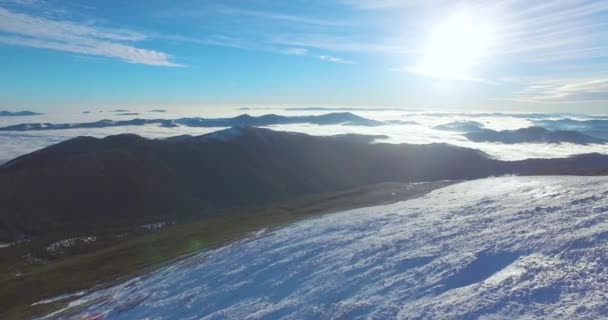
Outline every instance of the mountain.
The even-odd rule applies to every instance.
[[[196,118],[182,118],[174,121],[178,124],[193,127],[220,127],[243,126],[263,126],[285,124],[290,124],[307,123],[321,125],[333,125],[337,124],[350,125],[373,126],[382,125],[383,122],[364,118],[348,112],[343,112],[339,113],[331,113],[315,116],[285,116],[273,114],[268,114],[260,116],[252,116],[245,114],[232,118],[220,118],[216,119]]]
[[[315,116],[285,116],[270,114],[259,116],[252,116],[245,114],[232,118],[217,118],[213,119],[205,118],[182,118],[173,120],[167,119],[136,119],[119,121],[107,120],[85,123],[66,123],[62,124],[42,123],[30,123],[13,125],[4,127],[0,127],[0,131],[25,131],[56,130],[86,128],[97,128],[131,126],[138,126],[152,124],[157,124],[164,127],[174,127],[178,126],[195,127],[222,127],[245,126],[264,126],[286,124],[296,124],[307,123],[321,125],[337,125],[364,126],[375,126],[384,125],[384,122],[364,118],[348,112],[341,113],[332,113]],[[130,115],[122,113],[118,115]]]
[[[382,111],[399,111],[403,112],[406,111],[418,111],[420,110],[415,110],[403,108],[387,108],[373,107],[369,108],[361,107],[307,107],[292,107],[290,108],[284,108],[284,110],[289,111],[369,111],[373,112]]]
[[[109,319],[179,318],[226,319],[590,319],[606,319],[608,300],[604,298],[608,289],[608,238],[606,206],[608,202],[608,179],[603,177],[502,177],[465,182],[439,189],[421,198],[385,205],[340,212],[302,221],[274,230],[265,230],[215,250],[205,251],[144,276],[85,294],[74,301],[52,319],[79,319],[99,315]]]
[[[454,113],[428,112],[421,114],[425,116],[440,117],[454,117],[454,116],[470,118],[508,118],[531,119],[539,120],[544,119],[549,119],[569,117],[579,117],[583,118],[604,119],[608,119],[608,116],[589,115],[585,114],[577,113],[503,113],[499,112],[489,113]]]
[[[20,116],[26,116],[43,115],[40,113],[38,113],[30,111],[19,111],[15,112],[5,111],[0,111],[0,117]]]
[[[510,130],[496,131],[488,129],[483,129],[463,134],[470,140],[476,142],[496,142],[508,144],[525,143],[569,143],[586,145],[587,144],[605,144],[607,140],[602,139],[586,135],[582,133],[574,131],[551,131],[541,127],[531,127],[514,130]]]
[[[608,120],[594,119],[596,120],[578,120],[567,118],[566,119],[552,120],[540,120],[534,121],[535,126],[540,126],[550,130],[573,130],[595,137],[604,139],[608,139]]]
[[[128,112],[124,113],[116,113],[116,115],[121,116],[135,116],[139,115],[139,113],[131,112]]]
[[[385,124],[402,125],[418,125],[421,123],[416,122],[416,121],[400,120],[387,120],[383,122],[387,123]]]
[[[112,127],[131,126],[140,126],[150,124],[158,124],[164,127],[172,127],[176,126],[172,120],[156,119],[137,119],[117,121],[106,119],[87,123],[66,123],[62,124],[42,123],[30,123],[13,125],[0,128],[0,131],[30,131],[53,130],[76,129],[86,129]]]
[[[304,195],[341,190],[383,182],[406,182],[473,179],[502,174],[608,174],[608,156],[595,154],[559,159],[544,159],[509,162],[497,161],[476,150],[443,144],[422,145],[366,143],[379,137],[359,137],[352,135],[321,137],[249,127],[238,127],[200,136],[183,136],[160,140],[152,140],[129,134],[111,136],[101,139],[89,137],[75,138],[17,158],[0,167],[0,240],[12,241],[21,237],[34,237],[56,233],[67,234],[75,232],[101,232],[106,229],[164,220],[179,221],[216,214],[227,209],[265,204]]]
[[[478,131],[484,126],[482,123],[474,121],[456,121],[436,126],[432,129],[445,131],[466,132],[471,132]]]

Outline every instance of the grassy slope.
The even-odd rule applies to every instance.
[[[30,306],[34,302],[69,292],[73,292],[152,270],[184,256],[241,238],[254,231],[288,224],[314,215],[367,206],[394,202],[417,197],[454,182],[435,182],[411,185],[394,183],[385,183],[349,191],[309,196],[279,203],[265,208],[253,208],[191,223],[171,226],[156,232],[119,239],[109,239],[101,240],[91,245],[82,253],[69,255],[43,264],[24,263],[23,255],[39,250],[49,243],[41,240],[0,250],[0,319],[27,319],[65,306],[66,301]],[[19,277],[13,276],[17,271],[23,274]]]

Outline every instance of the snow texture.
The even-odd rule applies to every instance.
[[[46,247],[46,251],[50,254],[54,256],[58,256],[63,254],[65,249],[78,245],[89,244],[96,241],[98,239],[94,236],[89,236],[87,237],[71,238],[58,241],[53,243]]]
[[[260,232],[246,239],[215,250],[204,252],[153,273],[82,297],[70,304],[76,312],[50,315],[51,319],[68,319],[92,316],[98,319],[430,319],[585,319],[608,318],[608,177],[500,177],[462,183],[437,190],[420,198],[390,205],[365,208],[327,215],[293,224],[279,229]]]

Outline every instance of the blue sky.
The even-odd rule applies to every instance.
[[[43,111],[118,106],[209,107],[215,105],[290,105],[400,106],[406,108],[440,108],[467,110],[567,111],[598,113],[608,112],[608,1],[559,0],[549,1],[506,0],[502,1],[322,0],[126,1],[0,0],[0,109],[31,109]]]

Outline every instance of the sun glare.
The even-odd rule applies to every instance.
[[[494,40],[494,30],[491,24],[482,21],[478,18],[466,13],[460,13],[452,16],[435,27],[430,33],[427,45],[424,49],[423,54],[418,64],[415,68],[417,73],[440,78],[461,78],[476,79],[472,75],[480,63],[481,59],[488,55],[490,46]]]

